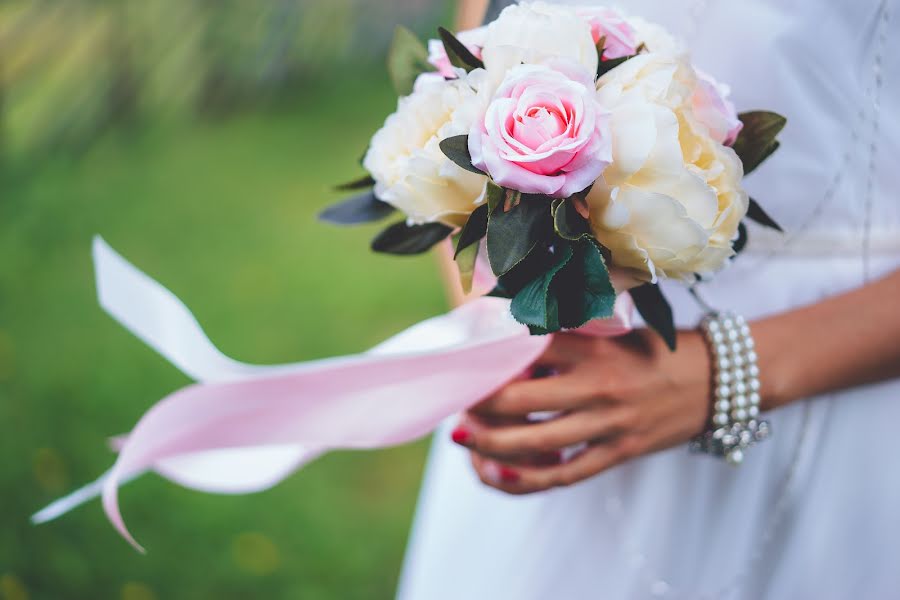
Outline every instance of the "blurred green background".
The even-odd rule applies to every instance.
[[[106,437],[127,431],[148,406],[189,380],[100,311],[95,300],[89,249],[92,234],[98,234],[191,305],[212,340],[226,353],[251,363],[287,362],[360,351],[409,324],[442,311],[446,304],[432,257],[401,259],[372,255],[366,246],[375,228],[336,229],[315,222],[316,211],[339,197],[329,186],[361,175],[357,161],[369,138],[396,103],[381,62],[394,24],[400,21],[425,35],[451,16],[451,3],[414,0],[383,3],[372,0],[49,2],[33,1],[0,3],[0,485],[0,599],[380,599],[393,595],[412,514],[427,442],[380,452],[330,454],[266,493],[240,497],[216,496],[187,491],[150,474],[122,489],[125,519],[150,554],[139,556],[108,526],[97,500],[56,522],[33,528],[27,517],[51,500],[96,477],[113,463]]]

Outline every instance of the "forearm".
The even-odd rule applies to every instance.
[[[751,323],[756,340],[763,385],[762,404],[764,409],[773,409],[799,399],[870,383],[900,377],[900,278],[900,269],[882,279],[858,289],[815,304]]]
[[[456,22],[457,30],[470,29],[480,25],[484,17],[488,4],[488,0],[459,0]]]

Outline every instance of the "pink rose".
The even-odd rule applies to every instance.
[[[734,104],[729,100],[730,90],[728,86],[718,82],[711,76],[697,69],[698,80],[692,99],[692,106],[695,117],[709,129],[711,137],[719,143],[729,146],[733,144],[742,128],[743,124],[738,118]]]
[[[557,61],[553,64],[519,65],[509,70],[490,102],[483,120],[474,124],[469,134],[468,143],[473,165],[489,174],[497,184],[526,193],[543,194],[559,198],[569,197],[593,184],[611,160],[611,139],[609,131],[609,115],[597,102],[593,73],[575,61]]]
[[[457,77],[453,66],[450,61],[443,43],[440,39],[430,39],[428,42],[428,54],[427,61],[436,68],[439,74],[447,78]],[[481,59],[481,47],[483,46],[486,34],[486,27],[479,27],[477,28],[458,32],[455,37],[477,58]]]
[[[591,28],[591,32],[595,45],[601,38],[606,37],[604,60],[619,58],[636,54],[638,44],[635,31],[632,27],[618,11],[605,7],[579,6],[575,9],[577,15],[588,21]]]

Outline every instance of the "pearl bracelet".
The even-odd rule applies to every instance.
[[[767,421],[758,419],[760,400],[759,368],[750,329],[743,317],[730,313],[711,312],[704,317],[700,325],[712,353],[714,382],[713,405],[711,423],[708,430],[694,438],[690,444],[690,450],[725,458],[730,464],[738,465],[742,462],[745,449],[770,436],[770,426]]]

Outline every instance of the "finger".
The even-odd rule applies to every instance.
[[[534,412],[574,410],[586,406],[596,398],[593,390],[585,386],[581,379],[563,375],[548,378],[517,381],[510,383],[488,398],[471,408],[469,411],[484,417],[522,417]]]
[[[564,369],[580,362],[591,350],[591,341],[584,336],[568,333],[558,333],[553,335],[551,342],[542,355],[535,363],[539,365]]]
[[[626,456],[615,443],[591,445],[580,454],[561,464],[550,466],[536,466],[510,465],[495,461],[473,453],[472,462],[479,477],[485,484],[510,494],[527,494],[575,484],[600,473],[621,462]]]
[[[480,453],[493,456],[518,456],[553,451],[584,442],[590,442],[608,437],[620,431],[625,426],[625,421],[620,411],[609,410],[605,406],[592,409],[571,412],[549,420],[521,425],[491,426],[478,419],[466,417],[454,431],[452,437],[454,441]]]

